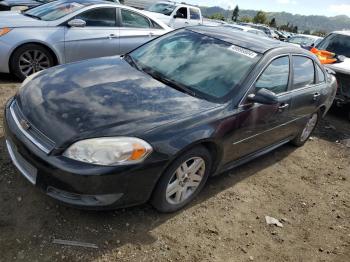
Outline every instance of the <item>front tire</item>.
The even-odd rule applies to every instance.
[[[188,204],[197,196],[204,186],[209,176],[212,165],[212,161],[210,153],[204,147],[200,146],[192,149],[183,154],[172,163],[162,176],[153,194],[151,202],[152,204],[158,211],[166,213],[174,212],[182,208]]]
[[[54,59],[50,51],[46,48],[40,45],[36,44],[27,44],[20,47],[15,51],[11,57],[10,62],[10,69],[12,73],[22,81],[27,77],[35,73],[48,68],[54,66]]]
[[[317,126],[318,123],[321,115],[320,114],[319,112],[316,112],[312,114],[307,121],[304,127],[299,133],[291,142],[294,145],[299,147],[303,146],[310,137]]]

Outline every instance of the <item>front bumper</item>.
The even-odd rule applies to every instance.
[[[18,127],[12,116],[8,105],[5,109],[5,117],[4,122],[6,142],[10,157],[17,168],[29,181],[48,195],[66,204],[78,207],[92,209],[110,209],[141,204],[148,201],[159,178],[162,173],[167,162],[166,160],[153,160],[146,163],[136,165],[113,167],[98,166],[79,162],[51,153],[47,154],[41,150],[26,137]]]

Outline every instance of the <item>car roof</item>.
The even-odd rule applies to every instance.
[[[290,44],[285,43],[277,40],[259,37],[253,34],[251,34],[241,31],[235,31],[227,29],[227,27],[223,26],[198,26],[194,27],[190,27],[186,29],[215,38],[219,39],[226,42],[248,49],[255,52],[263,54],[272,49],[283,47],[290,47]]]
[[[339,34],[343,35],[350,36],[350,31],[349,30],[346,30],[342,31],[335,31],[331,33]]]
[[[83,4],[81,5],[87,6],[97,4],[104,4],[108,3],[111,4],[115,4],[119,5],[118,4],[110,1],[104,0],[59,0],[59,2],[74,3]]]

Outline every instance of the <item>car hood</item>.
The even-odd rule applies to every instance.
[[[172,88],[133,68],[120,57],[109,57],[105,58],[93,59],[49,69],[40,73],[21,88],[17,96],[17,101],[22,112],[29,122],[54,142],[57,147],[64,147],[73,141],[94,137],[105,136],[142,136],[145,132],[164,125],[171,122],[180,120],[194,114],[204,112],[220,105],[194,97]]]
[[[350,76],[350,58],[345,58],[344,62],[337,63],[326,65],[328,67],[336,72],[342,73],[345,74],[349,74]]]
[[[15,28],[18,27],[27,27],[42,26],[46,26],[47,22],[28,17],[18,12],[14,11],[3,11],[5,12],[0,12],[0,28],[5,27]]]

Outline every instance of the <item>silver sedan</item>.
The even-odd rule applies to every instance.
[[[60,0],[31,9],[23,13],[9,12],[1,12],[0,17],[0,73],[12,73],[22,79],[34,73],[52,66],[92,58],[124,54],[139,46],[153,38],[173,30],[165,24],[155,18],[143,14],[135,9],[122,5],[114,4],[98,0]]]

